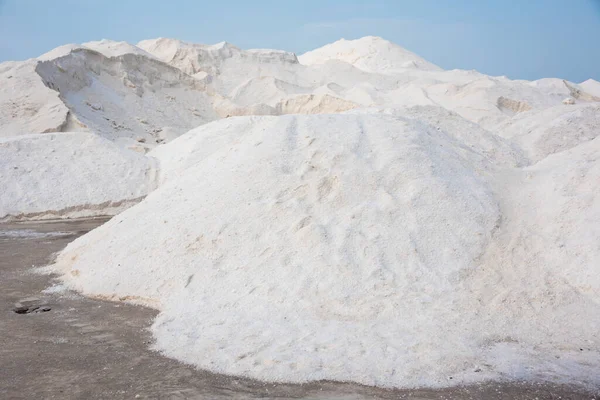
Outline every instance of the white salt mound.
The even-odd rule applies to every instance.
[[[328,379],[392,387],[440,386],[473,382],[489,379],[542,379],[568,382],[574,375],[582,384],[598,384],[599,356],[596,333],[600,325],[599,280],[593,274],[600,252],[595,241],[600,233],[592,230],[582,244],[567,235],[590,226],[600,226],[597,180],[598,139],[568,152],[586,161],[567,171],[560,169],[568,153],[524,172],[494,168],[485,152],[465,146],[446,131],[411,119],[386,115],[340,115],[233,118],[203,126],[152,152],[161,161],[164,183],[138,205],[70,244],[55,263],[70,286],[87,294],[133,300],[162,310],[153,327],[157,348],[175,358],[212,371],[274,381],[299,382]],[[555,189],[565,193],[559,202],[544,203]],[[527,188],[508,202],[500,195]],[[581,202],[568,194],[572,189],[582,196]],[[515,258],[514,248],[524,255]]]
[[[156,162],[152,159],[120,148],[111,142],[91,133],[49,133],[43,134],[24,135],[13,138],[0,139],[0,181],[3,185],[0,200],[0,220],[91,217],[101,215],[113,215],[138,202],[156,186]]]

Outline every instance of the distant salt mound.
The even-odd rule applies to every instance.
[[[0,181],[3,185],[0,200],[0,220],[17,220],[88,217],[103,215],[114,215],[139,201],[156,186],[156,163],[151,159],[130,151],[121,149],[114,144],[91,133],[48,133],[0,139]]]
[[[299,57],[299,61],[303,64],[307,65],[322,64],[330,60],[340,60],[351,64],[360,69],[371,72],[383,72],[414,68],[424,70],[438,71],[442,69],[428,62],[415,54],[395,44],[378,37],[369,36],[356,40],[341,40],[304,54]]]
[[[81,44],[68,44],[60,46],[36,58],[41,61],[48,61],[66,56],[72,52],[79,49],[86,49],[95,51],[100,53],[107,57],[116,57],[128,54],[134,54],[154,59],[155,57],[149,53],[135,46],[123,41],[118,42],[112,40],[105,39],[98,41],[92,41]]]

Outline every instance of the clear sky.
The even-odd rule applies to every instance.
[[[506,75],[512,78],[533,79],[545,77],[558,77],[577,82],[592,78],[600,81],[600,0],[373,0],[369,1],[347,0],[221,0],[169,0],[0,0],[0,61],[25,59],[39,55],[61,44],[78,43],[105,38],[135,43],[142,39],[168,37],[202,43],[230,42],[242,48],[277,48],[301,53],[342,38],[351,39],[369,35],[381,36],[398,44],[445,68],[475,69],[491,75]]]

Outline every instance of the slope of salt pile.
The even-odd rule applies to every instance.
[[[61,100],[58,93],[45,86],[43,80],[36,72],[37,63],[32,61],[24,62],[8,62],[0,64],[0,138],[20,135],[30,132],[39,133],[64,130],[67,126],[69,119],[69,110]]]
[[[156,186],[156,164],[153,159],[119,148],[114,144],[91,133],[48,133],[42,134],[23,135],[13,138],[0,139],[0,181],[3,185],[0,200],[0,220],[92,217],[102,215],[113,215],[136,203]]]

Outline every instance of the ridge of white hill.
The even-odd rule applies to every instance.
[[[108,57],[115,57],[127,54],[135,54],[151,58],[156,58],[155,56],[133,45],[123,41],[115,41],[107,39],[103,39],[99,41],[92,41],[81,44],[68,44],[60,46],[36,58],[41,61],[47,61],[65,56],[71,52],[78,49],[89,49],[100,53]]]
[[[0,122],[3,128],[0,135],[4,137],[33,133],[77,131],[92,131],[104,137],[128,147],[143,151],[172,138],[174,132],[179,135],[198,125],[217,119],[219,115],[213,106],[214,97],[202,82],[191,77],[140,49],[126,43],[105,40],[81,45],[68,45],[59,47],[34,60],[0,64],[0,77],[9,84],[0,86]]]
[[[37,60],[42,61],[47,61],[66,56],[73,51],[77,49],[85,48],[85,46],[78,44],[66,44],[57,47],[37,57]]]
[[[299,63],[294,53],[277,50],[259,49],[243,50],[227,42],[223,42],[211,45],[184,42],[176,39],[158,38],[159,39],[144,40],[138,43],[138,47],[152,54],[158,58],[180,69],[191,76],[202,72],[212,75],[219,75],[221,65],[231,59],[239,63],[247,62],[262,63]]]
[[[315,50],[307,52],[299,57],[299,61],[304,65],[322,64],[327,61],[332,60],[338,60],[346,62],[366,71],[373,72],[382,72],[395,71],[405,69],[415,69],[436,71],[442,69],[437,66],[427,61],[415,54],[393,43],[379,37],[369,36],[354,40],[347,40],[343,39]]]
[[[116,41],[105,39],[98,41],[92,41],[81,44],[84,47],[101,53],[107,57],[115,57],[127,54],[134,54],[144,56],[150,58],[156,58],[153,55],[136,46],[123,41]]]
[[[0,181],[3,185],[0,200],[0,221],[18,220],[91,217],[96,216],[114,215],[138,202],[156,187],[157,179],[157,165],[155,160],[121,148],[109,141],[91,133],[79,132],[22,135],[10,138],[0,138]]]

